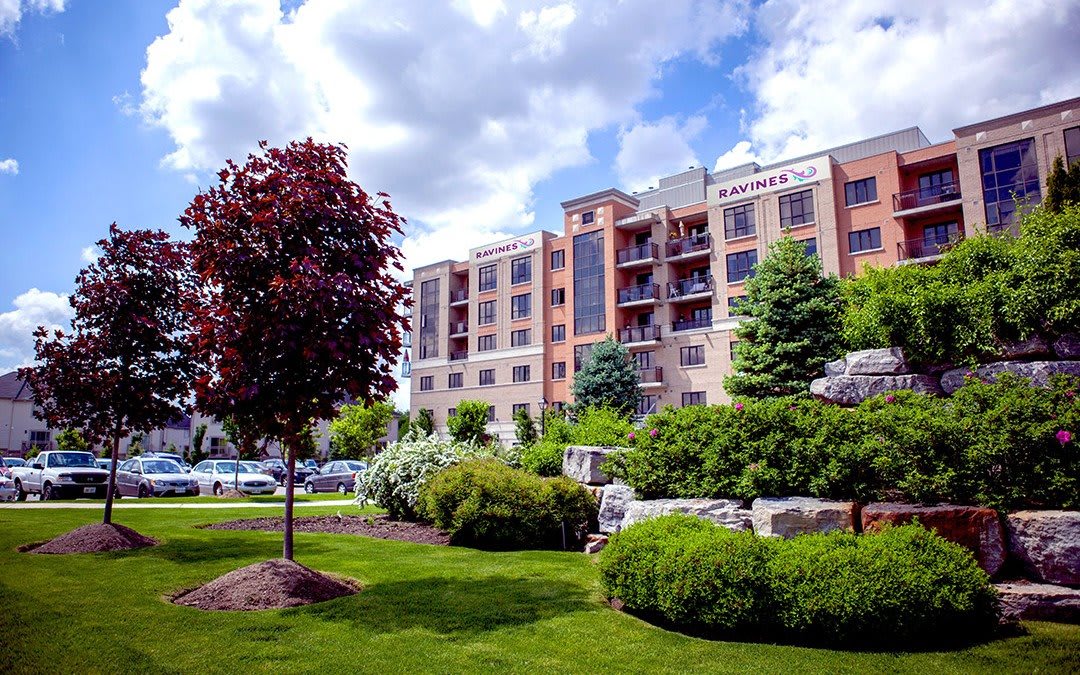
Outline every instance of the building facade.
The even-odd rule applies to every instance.
[[[513,439],[513,413],[522,406],[536,417],[541,399],[556,408],[572,401],[569,385],[594,344],[610,334],[628,347],[639,370],[643,395],[639,414],[648,414],[669,403],[675,406],[726,402],[722,379],[731,372],[735,327],[741,319],[731,310],[745,294],[744,285],[774,240],[791,235],[819,255],[825,273],[850,276],[867,267],[934,262],[946,246],[978,231],[997,231],[1016,226],[1014,198],[1039,203],[1055,156],[1080,161],[1080,98],[956,129],[952,139],[933,145],[917,126],[766,166],[751,163],[711,174],[701,166],[661,179],[657,187],[635,195],[611,188],[565,201],[562,234],[541,231],[471,250],[467,261],[447,261],[414,269],[411,409],[428,408],[441,432],[461,399],[477,399],[489,402],[489,430],[508,441]]]

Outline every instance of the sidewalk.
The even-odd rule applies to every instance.
[[[236,501],[221,503],[148,503],[144,502],[134,503],[123,501],[114,501],[113,509],[217,509],[240,508],[284,508],[284,502],[269,503],[263,502],[247,503]],[[95,502],[71,502],[67,503],[48,501],[50,502],[0,502],[0,509],[94,509],[103,510],[105,501]],[[353,499],[312,501],[298,501],[294,503],[294,508],[299,509],[308,507],[345,506],[353,505]]]

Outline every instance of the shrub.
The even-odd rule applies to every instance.
[[[542,476],[556,476],[561,474],[563,458],[566,448],[572,445],[625,447],[628,443],[628,436],[636,430],[629,418],[618,411],[608,407],[590,408],[580,410],[573,425],[560,414],[550,414],[545,421],[545,435],[537,443],[523,451],[522,466],[527,469]]]
[[[563,457],[565,448],[573,444],[573,430],[571,426],[560,413],[548,414],[545,420],[545,433],[536,443],[522,450],[521,463],[522,467],[541,476],[557,476],[561,474]]]
[[[486,401],[470,400],[462,400],[457,404],[456,414],[448,418],[447,423],[449,434],[456,441],[460,443],[467,443],[479,446],[486,443],[489,405]]]
[[[568,541],[577,541],[591,518],[595,518],[597,510],[596,500],[587,490],[566,477],[546,479],[492,460],[476,460],[462,463],[442,471],[421,488],[421,513],[437,527],[448,532],[454,544],[500,549],[557,547],[561,545],[564,525]]]

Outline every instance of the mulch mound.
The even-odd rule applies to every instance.
[[[156,540],[141,534],[123,525],[99,523],[80,527],[40,545],[21,548],[26,552],[46,554],[89,553],[125,550],[154,546],[158,544]]]
[[[220,497],[224,499],[248,498],[250,496],[240,491],[233,489],[231,489],[224,492]]]
[[[171,600],[176,604],[189,606],[204,610],[219,610],[250,611],[294,607],[325,601],[358,593],[360,589],[359,584],[334,578],[317,572],[290,560],[276,559],[253,564],[228,573],[196,589],[176,595]]]
[[[449,545],[451,539],[447,533],[425,524],[391,520],[386,515],[370,516],[345,515],[341,516],[330,515],[328,516],[316,516],[294,517],[293,522],[294,532],[343,534],[351,534],[377,538],[436,545]],[[279,517],[265,517],[252,519],[237,520],[207,525],[205,529],[232,530],[283,531],[284,518]]]

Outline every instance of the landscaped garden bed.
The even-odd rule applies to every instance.
[[[434,527],[422,523],[394,520],[384,514],[363,516],[345,515],[303,516],[294,518],[293,527],[295,532],[339,534],[347,534],[433,545],[448,545],[451,541],[449,535]],[[205,529],[224,530],[246,530],[282,532],[285,520],[280,517],[263,517],[222,522],[206,525]]]

